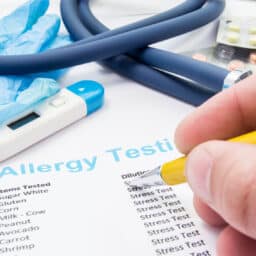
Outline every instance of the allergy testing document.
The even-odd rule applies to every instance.
[[[13,158],[0,164],[0,256],[7,256],[84,255],[99,256],[130,255],[153,256],[171,255],[176,256],[214,256],[217,231],[200,221],[193,209],[191,192],[187,184],[176,187],[165,186],[147,189],[130,189],[125,183],[144,172],[178,156],[173,141],[172,135],[177,124],[192,108],[171,98],[128,81],[124,81],[112,74],[108,74],[115,84],[107,87],[105,106],[98,112],[80,121],[34,146]]]
[[[124,183],[166,160],[173,158],[176,154],[171,140],[166,136],[141,139],[139,143],[132,142],[119,144],[116,142],[101,150],[101,144],[111,143],[101,137],[110,135],[98,120],[104,117],[104,113],[98,113],[91,119],[84,120],[34,147],[13,159],[2,164],[0,168],[0,255],[8,256],[85,255],[99,256],[104,255],[151,255],[202,256],[214,255],[215,237],[216,231],[211,229],[199,220],[193,210],[192,203],[192,194],[187,185],[176,187],[163,186],[154,188],[140,189],[131,189]],[[93,136],[93,128],[87,128],[93,124],[97,126],[95,131],[102,134],[98,138]],[[138,129],[138,133],[142,136],[142,131]]]
[[[95,80],[103,84],[106,90],[105,103],[101,110],[74,124],[16,156],[0,164],[0,256],[45,256],[50,255],[103,256],[214,256],[216,239],[219,231],[203,223],[196,214],[193,207],[193,194],[187,184],[174,187],[165,186],[143,189],[131,189],[124,183],[143,173],[179,156],[173,141],[174,133],[178,123],[195,108],[116,75],[95,63],[91,63],[70,70],[60,82],[65,86],[83,79]],[[125,18],[102,13],[102,20],[111,23],[122,24]],[[9,0],[10,6],[5,1],[6,11],[12,5],[18,5],[21,1]],[[103,1],[95,1],[94,10],[100,12]],[[120,1],[109,0],[104,2],[109,9],[109,4],[120,6]],[[59,1],[52,1],[51,10],[57,13]],[[211,33],[212,27],[202,28],[206,35]],[[148,8],[145,13],[151,13],[152,8]],[[147,1],[149,5],[156,1]]]

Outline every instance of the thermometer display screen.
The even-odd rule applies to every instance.
[[[40,117],[37,113],[33,112],[29,114],[16,121],[11,123],[8,125],[7,126],[13,130],[18,130],[16,129],[20,128],[29,123]]]

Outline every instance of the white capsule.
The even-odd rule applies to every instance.
[[[238,24],[234,23],[229,23],[228,26],[228,30],[234,32],[240,33],[241,29],[241,28]]]
[[[252,46],[256,46],[256,36],[251,36],[249,40],[249,44]]]
[[[235,33],[231,32],[233,33],[228,33],[227,36],[227,41],[230,43],[234,43],[235,44],[239,42],[240,38],[239,34],[237,33]]]

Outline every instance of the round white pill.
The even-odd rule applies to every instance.
[[[252,64],[256,65],[256,52],[251,52],[250,55],[249,59],[251,64]]]
[[[237,60],[232,60],[228,65],[228,69],[231,71],[237,70],[240,69],[240,70],[244,68],[245,67],[245,63],[243,61]]]
[[[207,59],[206,55],[200,53],[196,53],[191,57],[194,59],[199,61],[206,62],[207,60]]]

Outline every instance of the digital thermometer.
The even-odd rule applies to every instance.
[[[98,109],[103,105],[104,95],[104,88],[99,83],[92,81],[81,81],[62,90],[54,96],[49,98],[28,112],[24,113],[0,128],[0,161],[5,160],[47,137],[62,129],[80,119],[92,113]]]

